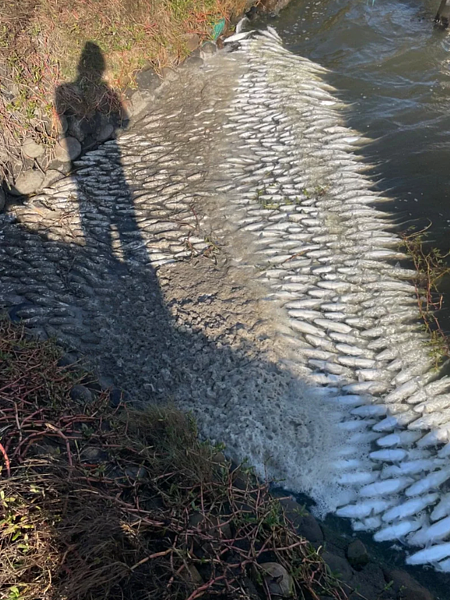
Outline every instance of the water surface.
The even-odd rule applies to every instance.
[[[373,174],[380,188],[394,198],[392,208],[406,228],[411,223],[421,226],[432,222],[432,236],[435,243],[445,248],[450,248],[450,90],[450,33],[434,28],[433,22],[440,0],[325,0],[315,1],[295,0],[271,25],[275,25],[285,44],[291,51],[306,56],[331,70],[329,81],[338,89],[338,95],[352,105],[346,115],[348,123],[375,141],[361,152],[376,165]]]

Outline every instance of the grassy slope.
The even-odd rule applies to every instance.
[[[152,65],[158,72],[164,67],[178,62],[188,55],[186,35],[197,34],[201,40],[210,40],[214,24],[224,18],[228,23],[231,18],[242,13],[247,0],[19,0],[0,0],[0,158],[0,177],[2,164],[19,155],[19,146],[24,137],[30,135],[38,141],[51,145],[57,132],[58,120],[53,104],[55,88],[62,83],[75,80],[77,64],[84,45],[88,40],[97,43],[104,53],[107,63],[106,81],[116,92],[133,85],[133,76],[138,69]]]

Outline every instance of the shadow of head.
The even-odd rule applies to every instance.
[[[105,58],[99,46],[93,42],[89,41],[85,45],[78,64],[78,80],[81,90],[87,86],[98,85],[102,83],[102,79],[106,66]]]

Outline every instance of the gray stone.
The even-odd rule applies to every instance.
[[[270,593],[274,596],[285,598],[293,597],[293,580],[292,578],[284,567],[278,563],[274,562],[267,562],[260,565],[263,577],[264,578]]]
[[[49,169],[45,174],[44,179],[42,185],[43,188],[51,186],[52,184],[61,179],[65,176],[64,174],[59,171],[55,169]]]
[[[141,115],[148,110],[150,106],[154,99],[153,96],[149,98],[149,95],[144,93],[140,91],[136,91],[131,97],[130,116],[136,117]]]
[[[55,148],[55,158],[62,162],[69,162],[75,160],[81,153],[81,144],[76,138],[72,137],[67,137],[62,140],[58,142]]]
[[[40,189],[42,185],[44,178],[44,174],[36,170],[30,171],[25,171],[19,175],[14,185],[11,189],[11,194],[18,196],[19,195],[29,195],[34,193]]]
[[[148,475],[147,471],[144,467],[130,466],[132,467],[128,467],[124,470],[124,474],[126,478],[137,480],[141,480],[146,479]]]
[[[182,65],[185,67],[197,67],[202,66],[204,62],[202,58],[195,56],[189,55]]]
[[[0,213],[5,208],[6,200],[6,196],[4,191],[0,187]]]
[[[164,80],[169,81],[176,81],[179,77],[179,75],[175,69],[168,67],[164,67],[161,72],[164,79]]]
[[[99,448],[93,447],[87,447],[82,450],[81,455],[81,459],[83,462],[94,463],[100,463],[105,462],[108,458],[108,453]]]
[[[159,76],[158,76],[153,69],[149,68],[141,71],[137,73],[135,77],[138,88],[142,91],[142,90],[154,92],[161,84],[161,80]]]
[[[328,551],[325,551],[322,556],[323,559],[333,575],[337,577],[346,583],[350,582],[353,576],[353,572],[347,560],[339,556]]]
[[[95,118],[93,123],[86,119],[78,119],[75,117],[70,117],[67,122],[69,123],[67,132],[69,137],[73,137],[82,142],[91,134],[95,128]]]
[[[71,390],[70,395],[73,400],[86,404],[92,402],[93,398],[92,392],[86,387],[78,384],[74,386]]]
[[[99,142],[103,142],[109,139],[113,136],[114,130],[115,130],[113,125],[109,123],[108,123],[101,127],[101,128],[96,134],[96,140]]]
[[[198,34],[193,33],[189,33],[182,36],[186,47],[189,52],[193,51],[199,46],[200,42],[200,38]]]
[[[215,43],[213,42],[207,42],[202,45],[201,50],[201,56],[202,58],[213,55],[217,52],[217,47]]]
[[[298,534],[305,538],[312,543],[322,543],[324,538],[322,530],[316,519],[310,514],[305,512],[305,509],[301,506],[292,498],[285,498],[280,501],[283,507],[286,516],[293,524]]]
[[[369,555],[365,546],[359,539],[356,539],[350,543],[347,548],[347,557],[349,562],[355,569],[360,569],[369,563]]]
[[[66,116],[65,115],[61,115],[59,116],[58,127],[58,133],[63,134],[67,133],[68,127],[68,120]]]
[[[45,151],[44,147],[36,142],[31,138],[26,138],[22,145],[22,151],[25,156],[29,158],[36,158],[40,157],[44,155]]]
[[[392,586],[395,592],[397,592],[399,600],[434,600],[434,596],[425,588],[418,583],[410,574],[403,570],[397,569],[385,571],[384,575],[387,583],[393,582]]]

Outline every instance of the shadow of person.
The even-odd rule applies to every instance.
[[[71,172],[77,183],[81,225],[86,245],[117,258],[120,263],[148,263],[148,258],[144,240],[141,235],[136,221],[132,194],[123,171],[121,152],[116,140],[117,132],[128,127],[129,119],[125,109],[119,97],[102,78],[106,67],[105,59],[99,46],[92,42],[86,42],[78,64],[78,75],[75,81],[58,86],[55,93],[55,105],[65,136],[61,141],[70,157],[72,148],[78,146],[76,139],[83,142],[83,150],[91,149],[104,142],[102,152],[106,154],[111,167],[110,172],[99,172],[95,169],[90,170],[85,168],[78,171],[76,158],[71,159]],[[85,184],[88,178],[91,185],[95,183],[95,195],[90,192]]]

